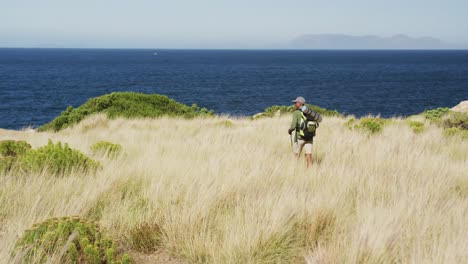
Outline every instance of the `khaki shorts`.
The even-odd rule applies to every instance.
[[[305,141],[298,138],[297,140],[298,141],[293,143],[293,153],[297,155],[301,154],[303,148],[306,155],[307,154],[312,154],[312,141]]]

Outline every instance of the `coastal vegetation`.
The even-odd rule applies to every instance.
[[[388,123],[388,120],[383,119],[379,117],[365,117],[358,119],[352,118],[348,119],[346,123],[344,124],[350,129],[355,129],[363,131],[367,133],[374,134],[380,132],[383,128],[386,123]]]
[[[466,132],[467,114],[444,110],[428,111],[412,117],[387,119],[371,116],[360,117],[345,116],[326,109],[321,112],[325,117],[318,130],[313,149],[314,165],[308,171],[303,160],[296,161],[291,155],[290,140],[286,133],[291,117],[289,108],[276,106],[266,110],[265,118],[250,118],[219,116],[200,109],[182,119],[163,112],[155,118],[123,115],[111,116],[105,111],[83,116],[80,121],[67,122],[65,126],[40,132],[0,130],[0,162],[9,160],[16,164],[0,173],[0,260],[5,263],[176,263],[462,263],[466,258],[468,240],[466,214],[468,210],[468,140],[462,136]],[[10,169],[21,165],[24,158],[34,169]],[[69,164],[89,164],[86,170]]]
[[[454,112],[447,108],[438,108],[431,110],[427,110],[422,113],[423,116],[432,123],[444,129],[444,134],[448,136],[459,136],[465,139],[468,139],[468,112]]]
[[[1,156],[0,163],[0,171],[7,172],[11,171],[24,174],[33,173],[40,173],[44,171],[48,174],[56,176],[63,176],[68,175],[74,171],[80,171],[84,173],[94,172],[101,167],[100,163],[91,159],[79,151],[71,148],[67,143],[63,144],[59,142],[55,145],[49,138],[47,145],[34,149],[25,141],[11,141],[13,140],[0,141]]]
[[[425,128],[425,126],[424,122],[418,121],[408,120],[408,123],[411,128],[412,128],[415,133],[420,133],[424,132]]]
[[[196,104],[189,106],[179,103],[174,100],[162,95],[154,94],[147,94],[131,92],[116,92],[91,99],[84,104],[76,108],[70,106],[59,116],[49,123],[39,127],[38,131],[58,131],[78,123],[86,117],[98,113],[104,113],[111,119],[119,117],[130,118],[152,118],[166,116],[188,118],[193,118],[197,116],[212,116],[214,112],[203,108],[199,108]]]
[[[112,158],[116,158],[121,154],[123,150],[121,145],[105,141],[99,141],[92,145],[90,148],[94,155],[107,156],[105,157]]]
[[[106,237],[99,225],[91,221],[77,217],[63,217],[61,218],[52,218],[36,224],[30,229],[25,231],[23,235],[16,243],[14,253],[15,256],[21,256],[20,260],[29,263],[49,263],[52,261],[60,263],[85,263],[96,264],[103,263],[128,264],[132,262],[127,254],[117,253],[115,242]]]

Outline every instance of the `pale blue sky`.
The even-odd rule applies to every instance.
[[[355,35],[370,35],[389,36],[400,33],[415,37],[430,36],[452,43],[468,43],[468,0],[394,0],[390,1],[378,0],[292,0],[288,1],[270,0],[233,0],[229,1],[213,0],[179,0],[165,1],[135,0],[131,1],[115,0],[0,0],[0,46],[19,47],[93,47],[122,48],[270,48],[283,45],[299,35],[308,34],[336,33]]]

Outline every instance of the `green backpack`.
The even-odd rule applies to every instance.
[[[312,140],[315,135],[316,135],[316,131],[319,126],[319,123],[306,117],[302,112],[301,115],[301,119],[299,127],[299,134],[302,138],[302,139],[307,141]]]

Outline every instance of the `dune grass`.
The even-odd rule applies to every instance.
[[[46,145],[49,139],[68,143],[72,147],[90,155],[90,146],[102,140],[120,144],[127,154],[113,159],[98,157],[104,168],[95,174],[83,175],[78,172],[67,177],[54,177],[46,173],[22,175],[13,174],[0,175],[0,263],[12,263],[11,252],[18,237],[35,223],[54,217],[77,215],[97,222],[119,244],[119,248],[137,255],[166,253],[179,263],[438,263],[462,263],[468,259],[468,141],[458,136],[447,137],[439,127],[429,123],[421,133],[415,133],[405,120],[394,119],[378,133],[370,135],[359,130],[348,130],[345,117],[326,117],[318,130],[314,146],[315,165],[307,171],[303,156],[298,162],[292,157],[287,130],[291,116],[253,120],[247,119],[228,119],[224,117],[185,119],[107,119],[105,115],[93,115],[71,128],[55,133],[0,130],[0,140],[25,140],[35,148]]]

